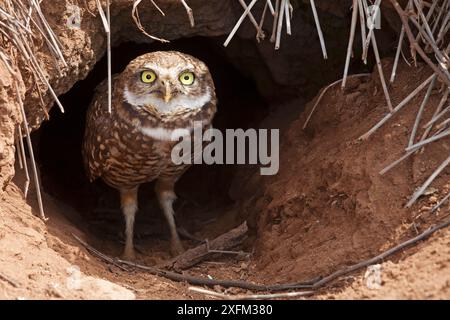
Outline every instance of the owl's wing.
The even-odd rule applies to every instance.
[[[108,111],[108,102],[107,81],[105,80],[97,86],[95,94],[87,112],[86,119],[86,125],[83,146],[83,161],[89,180],[92,181],[100,177],[106,168],[107,162],[107,151],[104,144],[110,135],[112,118]]]

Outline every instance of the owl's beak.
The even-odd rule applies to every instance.
[[[170,84],[171,83],[167,82],[165,84],[164,100],[167,104],[172,98],[172,94]]]

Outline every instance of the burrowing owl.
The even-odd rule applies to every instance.
[[[214,84],[210,72],[205,64],[192,56],[178,52],[168,51],[147,53],[130,62],[124,71],[113,78],[112,91],[112,112],[108,113],[106,82],[98,86],[96,94],[88,110],[83,147],[83,161],[90,180],[101,178],[109,185],[117,189],[120,193],[122,211],[124,215],[126,227],[125,231],[126,239],[124,257],[134,258],[133,233],[135,214],[138,207],[137,192],[140,184],[156,180],[156,193],[161,207],[169,225],[171,234],[171,248],[174,254],[183,250],[176,229],[172,204],[175,199],[174,184],[187,168],[187,164],[175,165],[171,158],[171,150],[178,141],[173,141],[172,133],[180,129],[192,131],[194,123],[200,121],[205,128],[210,126],[216,110],[216,100]]]

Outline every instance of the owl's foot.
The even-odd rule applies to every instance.
[[[178,237],[171,240],[171,252],[172,256],[176,256],[181,254],[185,251],[181,242]]]
[[[133,248],[129,249],[126,248],[123,253],[122,255],[122,259],[125,260],[130,261],[134,261],[136,258],[135,250]]]

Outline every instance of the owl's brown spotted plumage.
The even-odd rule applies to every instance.
[[[133,240],[134,217],[137,210],[137,191],[140,184],[156,180],[156,191],[160,205],[168,222],[171,233],[171,248],[176,254],[183,249],[177,233],[173,213],[172,204],[175,199],[174,184],[187,168],[187,164],[177,165],[172,162],[171,156],[172,148],[177,142],[172,140],[172,134],[179,132],[193,132],[194,122],[201,121],[204,128],[209,127],[216,110],[216,100],[214,84],[209,71],[205,64],[192,56],[178,52],[168,51],[166,52],[154,52],[143,55],[130,62],[124,71],[113,78],[112,105],[112,113],[108,113],[106,81],[99,85],[94,98],[87,112],[86,125],[83,147],[83,158],[86,171],[91,181],[100,178],[120,192],[122,209],[126,224],[126,242],[124,255],[128,258],[134,257]]]

